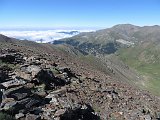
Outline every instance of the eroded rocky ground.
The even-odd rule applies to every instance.
[[[154,119],[152,120],[160,119],[160,102],[159,98],[152,95],[148,92],[135,88],[129,84],[118,81],[112,80],[115,79],[108,75],[104,75],[96,70],[89,71],[88,66],[80,66],[82,64],[71,61],[65,59],[65,57],[56,55],[51,60],[51,54],[46,53],[45,55],[38,53],[33,52],[30,55],[29,49],[25,47],[16,46],[15,44],[8,46],[3,47],[3,42],[0,52],[0,88],[1,86],[0,99],[1,104],[0,107],[0,111],[7,114],[11,115],[16,118],[14,119],[25,120],[91,120],[149,120]]]

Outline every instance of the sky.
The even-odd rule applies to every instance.
[[[75,27],[79,28],[88,27],[103,28],[110,27],[117,24],[124,24],[128,23],[141,26],[148,25],[160,25],[160,0],[0,0],[0,28],[31,28],[29,27],[36,28],[52,28]]]

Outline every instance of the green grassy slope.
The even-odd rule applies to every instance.
[[[143,85],[146,89],[151,91],[152,92],[157,95],[160,95],[160,60],[160,46],[159,48],[160,43],[156,42],[155,43],[151,42],[150,42],[143,44],[135,46],[136,47],[132,47],[125,49],[121,49],[116,53],[118,53],[118,57],[124,62],[131,67],[137,70],[143,77],[144,78]]]

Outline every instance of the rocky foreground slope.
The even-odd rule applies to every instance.
[[[102,119],[103,120],[149,120],[154,119],[152,120],[160,119],[160,99],[152,95],[148,92],[138,89],[122,81],[117,81],[113,75],[107,74],[95,69],[90,64],[77,59],[75,55],[70,55],[60,50],[55,46],[47,44],[39,44],[32,42],[24,41],[20,41],[3,36],[0,36],[0,85],[1,89],[0,96],[0,103],[1,101],[0,109],[1,113],[9,115],[13,117],[13,119],[26,120],[98,120]]]

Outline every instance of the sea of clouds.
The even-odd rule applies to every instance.
[[[29,30],[26,31],[22,30],[24,31],[16,30],[2,30],[4,31],[0,31],[0,34],[7,35],[5,36],[16,38],[22,40],[29,40],[39,42],[48,43],[46,42],[51,42],[55,40],[58,40],[64,38],[71,37],[78,34],[82,32],[89,32],[94,30],[33,30],[29,31]],[[77,31],[79,32],[73,34],[61,33],[64,32],[70,32],[73,31]]]

